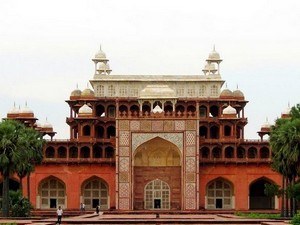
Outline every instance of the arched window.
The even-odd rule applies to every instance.
[[[264,158],[265,159],[270,157],[270,152],[268,148],[266,147],[262,147],[260,150],[260,158]]]
[[[110,106],[109,105],[107,110],[108,112],[107,113],[109,118],[115,118],[116,114],[115,116],[116,109],[115,106],[111,105]]]
[[[67,149],[65,147],[61,146],[58,148],[58,158],[66,158],[67,156]]]
[[[128,109],[126,105],[122,105],[118,107],[120,108],[119,109],[120,115],[124,115],[124,116],[128,115]]]
[[[105,150],[105,158],[113,158],[114,156],[114,149],[113,148],[109,146],[110,147],[106,147]]]
[[[158,179],[157,179],[150,182],[145,186],[144,195],[144,208],[147,209],[170,209],[170,188],[168,184]]]
[[[250,147],[248,150],[248,158],[256,158],[257,156],[257,149],[253,147]]]
[[[107,138],[111,138],[116,136],[116,130],[114,126],[109,126],[107,129]]]
[[[171,115],[173,111],[173,109],[172,105],[168,104],[166,106],[165,104],[164,110],[166,114],[170,114]]]
[[[101,210],[105,210],[109,208],[108,195],[108,187],[105,182],[97,178],[96,178],[84,183],[82,189],[83,202],[85,205],[87,210],[88,209],[93,209],[97,207],[99,205]]]
[[[100,145],[97,144],[93,146],[93,158],[102,158],[102,149]]]
[[[237,128],[236,133],[237,131],[236,135],[237,139],[243,138],[242,137],[243,128],[241,126],[237,126]]]
[[[193,116],[194,116],[196,111],[196,107],[192,105],[189,105],[187,108],[187,112],[191,114]]]
[[[96,138],[104,138],[104,128],[101,126],[96,126],[95,130],[96,136]]]
[[[207,138],[208,134],[208,130],[206,126],[200,126],[199,131],[199,136],[202,138]]]
[[[237,150],[237,158],[246,158],[246,152],[244,148],[242,147],[238,147]]]
[[[46,148],[45,155],[46,158],[54,158],[55,156],[55,151],[53,147],[50,146]]]
[[[210,116],[213,117],[218,117],[219,113],[219,107],[215,105],[214,105],[210,107]]]
[[[227,125],[225,125],[224,128],[224,136],[231,136],[231,126]]]
[[[96,116],[99,117],[104,117],[105,115],[105,110],[104,106],[99,104],[99,105],[96,106]]]
[[[231,184],[222,179],[218,179],[208,184],[207,189],[207,209],[232,209],[233,207],[232,203],[233,189]]]
[[[148,103],[144,103],[142,107],[143,114],[145,115],[146,114],[150,115],[151,109],[151,107]]]
[[[80,151],[80,158],[89,158],[90,156],[90,148],[86,146],[85,146],[81,148]]]
[[[78,136],[78,127],[73,127],[72,130],[72,137],[76,139]]]
[[[65,196],[66,194],[65,187],[64,183],[55,178],[50,178],[43,181],[41,183],[39,189],[39,194],[41,198],[41,208],[44,209],[51,209],[49,208],[55,209],[59,206],[60,206],[65,209]]]
[[[201,107],[200,105],[199,111],[200,117],[204,117],[203,118],[207,117],[207,107],[202,105]]]
[[[70,146],[69,153],[69,158],[78,158],[78,148],[74,146],[72,146],[71,148]]]
[[[184,113],[185,109],[186,108],[182,105],[177,105],[175,110],[177,115],[182,115]]]
[[[210,129],[210,138],[213,139],[218,139],[219,137],[219,127],[215,125],[213,125]]]
[[[221,158],[222,156],[222,150],[218,147],[214,147],[212,151],[212,157],[215,158]]]
[[[229,146],[225,148],[225,158],[234,158],[234,148],[230,146]]]
[[[208,159],[210,156],[210,152],[208,147],[202,147],[200,150],[200,152],[201,158]]]
[[[133,105],[130,107],[131,115],[134,116],[138,116],[139,114],[139,107],[137,105]]]
[[[89,125],[85,125],[82,130],[83,132],[83,136],[90,136],[91,132],[91,129]]]

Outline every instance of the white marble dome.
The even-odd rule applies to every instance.
[[[84,104],[84,105],[80,107],[78,113],[81,114],[92,114],[92,108],[91,108],[86,104]]]
[[[98,59],[106,59],[106,54],[101,50],[101,46],[99,50],[95,55],[95,58]]]
[[[237,114],[237,113],[236,109],[229,105],[229,107],[228,105],[225,109],[224,108],[222,113],[225,115],[230,115]]]
[[[23,114],[33,114],[33,110],[31,110],[26,104],[25,107],[20,110],[20,113]]]
[[[52,124],[50,124],[46,119],[46,122],[40,126],[43,128],[45,128],[50,129],[48,128],[52,129],[53,128]]]
[[[244,98],[244,96],[243,92],[239,90],[235,90],[234,92],[233,90],[233,96],[237,98]]]
[[[218,52],[215,51],[215,47],[213,50],[209,55],[208,59],[211,60],[220,60],[220,56]]]

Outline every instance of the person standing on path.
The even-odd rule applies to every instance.
[[[60,205],[59,208],[57,210],[57,220],[56,224],[60,224],[59,225],[61,224],[62,214],[63,216],[63,211]]]

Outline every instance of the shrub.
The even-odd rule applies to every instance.
[[[22,193],[19,191],[11,191],[9,192],[10,196],[10,203],[11,215],[14,217],[28,217],[30,216],[30,212],[33,207],[32,206],[28,199],[22,196]]]
[[[293,218],[292,217],[291,224],[296,225],[300,225],[300,214],[296,214]]]

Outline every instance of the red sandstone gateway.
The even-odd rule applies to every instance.
[[[87,210],[100,206],[101,210],[115,209],[120,210],[195,210],[204,209],[217,210],[279,209],[278,197],[267,197],[264,193],[264,184],[269,183],[280,184],[281,176],[270,169],[271,153],[268,142],[262,138],[270,132],[270,124],[265,124],[259,132],[260,140],[244,140],[244,128],[247,123],[244,110],[247,103],[241,90],[232,91],[226,88],[221,91],[224,82],[220,77],[220,55],[214,50],[210,53],[202,75],[110,75],[111,71],[105,53],[100,49],[92,60],[95,64],[95,74],[90,82],[94,89],[87,88],[81,92],[78,88],[71,93],[70,99],[66,101],[71,109],[67,122],[70,127],[70,140],[51,140],[55,133],[50,124],[40,125],[31,110],[19,110],[15,108],[7,114],[7,118],[20,120],[44,134],[48,134],[51,138],[44,147],[44,161],[30,177],[31,194],[30,199],[36,209],[49,209],[61,206],[65,209],[79,209],[80,203],[84,203]],[[11,188],[16,189],[19,185],[17,179],[11,177]],[[26,181],[23,182],[24,193],[26,193]]]

